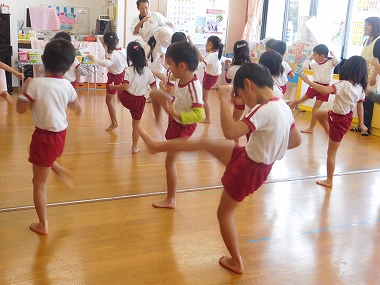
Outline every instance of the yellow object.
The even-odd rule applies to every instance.
[[[375,103],[374,106],[373,115],[371,125],[372,127],[371,132],[373,135],[380,136],[380,104]]]
[[[18,39],[29,39],[29,34],[18,34]]]

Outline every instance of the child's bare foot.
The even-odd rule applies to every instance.
[[[308,128],[304,130],[301,130],[301,133],[306,133],[313,134],[313,129],[309,128]]]
[[[219,264],[228,269],[236,273],[240,274],[244,272],[244,267],[242,263],[240,261],[240,264],[235,264],[235,263],[231,257],[223,256],[219,259]]]
[[[117,128],[118,126],[118,124],[112,124],[105,130],[107,131],[111,131]]]
[[[132,148],[132,154],[136,154],[140,152],[140,149],[138,148]]]
[[[328,180],[318,180],[320,181],[316,181],[316,184],[326,187],[332,188],[333,186],[332,182]]]
[[[8,103],[8,104],[13,105],[13,101],[12,98],[8,92],[4,91],[5,92],[0,93],[0,96],[4,98]]]
[[[158,142],[154,140],[153,139],[143,128],[139,126],[139,134],[140,136],[144,141],[148,147],[150,153],[153,154],[158,152],[160,150],[156,149],[158,148]]]
[[[176,205],[176,203],[170,202],[165,199],[166,200],[163,200],[158,202],[152,203],[152,206],[156,208],[164,208],[175,209]]]
[[[30,226],[30,230],[31,230],[39,234],[44,235],[48,234],[48,227],[41,224],[41,222],[35,222],[37,223],[32,223]]]

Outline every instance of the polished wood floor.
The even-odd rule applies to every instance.
[[[131,155],[131,120],[129,112],[117,103],[119,128],[112,132],[104,131],[109,124],[109,117],[104,100],[104,91],[98,90],[96,97],[92,91],[78,91],[84,112],[78,117],[68,111],[69,125],[65,150],[59,162],[74,172],[75,188],[69,189],[51,173],[48,184],[49,216],[49,235],[40,236],[29,230],[29,224],[37,219],[32,205],[31,166],[27,161],[29,144],[33,126],[30,114],[18,115],[13,106],[8,106],[4,100],[0,100],[0,284],[361,284],[380,284],[380,138],[375,136],[363,137],[350,131],[345,137],[338,152],[335,181],[333,190],[316,185],[315,181],[325,175],[327,137],[319,125],[313,135],[303,134],[302,146],[288,152],[284,159],[276,163],[267,183],[258,191],[242,202],[235,215],[245,272],[240,276],[218,266],[219,257],[228,253],[220,236],[216,213],[222,189],[220,179],[224,169],[212,156],[202,152],[181,154],[178,165],[179,174],[177,204],[176,210],[154,209],[151,203],[162,198],[166,190],[164,162],[165,154],[149,155],[142,141],[140,154]],[[224,140],[220,127],[217,95],[213,92],[211,96],[212,111],[212,125],[199,125],[193,137],[209,137]],[[151,107],[148,103],[141,123],[155,138],[163,138],[161,130],[155,126]],[[298,128],[308,127],[311,114],[294,111]]]

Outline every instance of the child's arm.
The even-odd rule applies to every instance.
[[[333,66],[335,66],[339,64],[340,63],[340,59],[339,59],[336,57],[334,52],[332,51],[330,51],[331,57],[332,55],[332,60]]]
[[[96,57],[93,55],[88,55],[87,57],[92,61],[104,67],[108,67],[112,66],[113,63],[112,60],[106,59],[106,60],[94,58]]]
[[[75,114],[80,114],[82,109],[81,106],[79,99],[78,99],[73,102],[68,104],[68,108],[69,108],[74,111]]]
[[[129,84],[125,82],[122,82],[124,83],[118,85],[110,84],[109,87],[111,90],[123,90],[127,91],[129,86]]]
[[[26,112],[30,107],[30,102],[26,101],[20,100],[20,96],[17,101],[16,107],[16,111],[20,114],[22,114]],[[22,86],[21,91],[20,89],[20,94],[25,94],[26,89],[28,85],[33,79],[29,77],[30,78],[27,78]]]
[[[368,131],[368,129],[364,124],[364,114],[363,103],[364,102],[361,101],[357,102],[357,113],[358,117],[359,125],[360,128],[362,133],[364,133]]]
[[[152,71],[154,75],[162,81],[165,81],[166,79],[166,75],[164,73],[156,71]]]
[[[228,139],[234,140],[239,138],[247,134],[250,130],[247,124],[240,121],[236,123],[231,113],[231,107],[230,103],[231,89],[229,86],[220,86],[218,91],[220,102],[220,112],[221,124],[224,136]]]
[[[288,149],[291,149],[296,147],[300,145],[302,141],[302,138],[300,133],[296,126],[293,126],[291,129],[289,136]]]
[[[198,53],[199,57],[199,60],[200,62],[203,61],[204,58],[202,52],[194,45],[190,36],[189,34],[187,37],[189,43],[193,45],[196,49]]]
[[[313,59],[312,55],[309,59],[307,59],[303,62],[302,69],[305,70],[310,70],[310,64]]]
[[[291,70],[288,74],[289,77],[293,79],[295,76],[294,72]]]
[[[13,74],[19,78],[19,80],[23,80],[24,78],[24,74],[17,71],[6,64],[0,61],[0,68],[5,70],[5,71],[9,72]]]
[[[324,86],[313,82],[308,79],[307,75],[303,75],[301,78],[302,80],[313,88],[318,92],[322,94],[330,94],[335,92],[335,89],[331,86]]]

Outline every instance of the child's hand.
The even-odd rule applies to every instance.
[[[109,89],[114,90],[115,89],[115,85],[114,84],[110,84],[109,87]]]
[[[192,40],[190,35],[187,35],[187,38],[188,42],[192,44]]]
[[[90,55],[92,54],[88,55],[87,54],[87,58],[92,61],[94,60],[94,55]]]
[[[15,73],[15,75],[20,79],[18,80],[23,80],[24,78],[24,74],[19,72]]]
[[[335,57],[335,55],[333,51],[330,51],[331,56]]]
[[[181,119],[181,118],[180,114],[177,113],[174,107],[174,103],[175,102],[167,100],[169,101],[166,102],[166,110],[169,116],[172,116],[174,118]]]
[[[229,69],[231,65],[231,60],[230,59],[226,59],[225,62],[226,69]]]
[[[304,75],[301,76],[301,78],[305,83],[309,84],[311,82],[308,77],[308,76],[304,74]]]
[[[231,87],[229,86],[219,86],[218,89],[219,100],[221,101],[224,100],[230,101],[231,91]]]
[[[379,59],[375,57],[371,60],[371,64],[374,65],[379,65]]]

